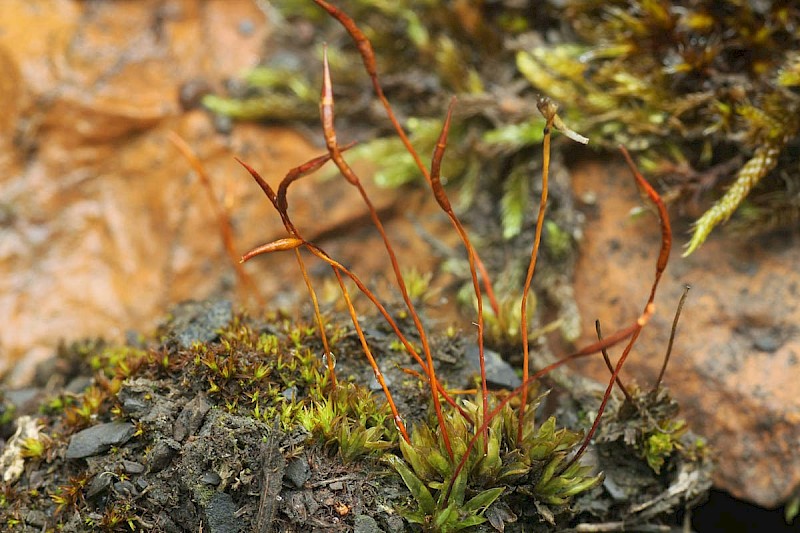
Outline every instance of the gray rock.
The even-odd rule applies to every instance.
[[[201,302],[190,301],[179,304],[172,312],[173,317],[167,326],[170,336],[183,348],[189,348],[195,342],[206,343],[218,337],[217,331],[227,325],[233,319],[232,304],[226,300],[209,300]]]
[[[180,444],[171,439],[165,439],[155,443],[147,456],[150,472],[159,472],[168,466],[171,462],[173,458],[181,448]]]
[[[18,412],[23,411],[25,406],[37,398],[41,391],[41,389],[33,387],[18,389],[4,391],[4,396],[5,400],[16,408]]]
[[[95,426],[82,430],[71,437],[69,445],[66,453],[66,459],[75,459],[88,457],[102,453],[114,446],[119,446],[124,444],[132,437],[135,432],[135,428],[133,424],[125,422],[112,422]]]
[[[100,494],[105,492],[111,485],[113,481],[112,474],[104,472],[94,476],[87,489],[86,498],[91,499]]]
[[[195,434],[202,424],[203,420],[211,405],[204,393],[200,393],[187,403],[183,409],[175,422],[173,436],[176,441],[180,442],[184,441],[187,437]]]
[[[129,474],[139,474],[144,472],[145,468],[143,464],[133,461],[127,460],[123,460],[122,465],[125,472]]]
[[[396,515],[390,515],[386,520],[387,528],[390,533],[401,533],[405,531],[405,527],[404,520],[400,516]]]
[[[208,471],[203,474],[200,479],[201,482],[208,485],[217,486],[221,483],[221,478],[218,473],[212,471]]]
[[[125,397],[121,398],[123,409],[126,413],[136,417],[140,417],[142,413],[146,412],[149,408],[149,404],[144,400],[139,398],[133,397]]]
[[[36,528],[44,528],[48,521],[48,515],[41,511],[36,510],[32,510],[27,513],[25,517],[25,523]]]
[[[218,492],[213,495],[204,509],[207,527],[210,533],[238,533],[240,530],[240,520],[235,516],[236,508],[232,498],[229,494],[222,492]]]
[[[373,374],[370,378],[368,385],[369,389],[374,392],[382,390],[382,386],[378,380]],[[390,389],[392,385],[392,380],[387,374],[383,373],[384,382]]]
[[[131,481],[127,480],[123,480],[117,482],[113,484],[113,488],[116,493],[124,498],[128,499],[132,499],[136,497],[139,493],[135,486]]]
[[[310,468],[308,463],[303,457],[299,457],[289,462],[285,469],[284,479],[291,483],[295,488],[302,488],[309,479],[310,477]]]
[[[92,385],[93,381],[91,377],[87,376],[78,376],[70,381],[65,387],[65,391],[71,393],[75,394],[79,394],[85,391],[88,387]]]
[[[490,386],[508,389],[514,389],[518,387],[522,384],[521,378],[516,374],[512,366],[505,361],[498,353],[487,349],[484,352],[487,382]],[[465,355],[469,365],[476,373],[480,372],[479,352],[477,346],[470,345],[466,350]]]
[[[295,401],[296,397],[297,397],[298,391],[296,386],[292,386],[282,391],[281,394],[287,401]]]
[[[354,533],[385,533],[378,525],[375,519],[370,516],[366,515],[356,515],[354,523]]]

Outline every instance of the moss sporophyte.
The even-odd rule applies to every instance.
[[[347,14],[323,0],[314,1],[345,28],[359,51],[366,72],[396,134],[430,188],[437,204],[449,219],[465,248],[477,307],[475,323],[480,366],[480,382],[475,402],[457,401],[436,375],[430,338],[417,311],[386,230],[355,171],[350,166],[343,155],[353,144],[340,145],[335,127],[333,90],[327,50],[323,52],[321,96],[319,106],[327,152],[289,171],[275,190],[253,168],[240,160],[272,204],[282,221],[288,236],[255,248],[243,256],[242,262],[267,252],[292,251],[308,290],[326,362],[324,381],[311,386],[318,401],[294,415],[310,431],[319,433],[327,443],[337,443],[347,461],[362,452],[380,451],[392,447],[396,429],[401,455],[387,454],[382,458],[397,470],[416,501],[403,512],[405,517],[431,531],[456,531],[484,522],[483,512],[506,492],[530,494],[539,504],[557,506],[567,504],[572,497],[597,485],[603,477],[579,462],[596,431],[622,368],[642,330],[654,312],[655,293],[670,252],[672,236],[666,208],[659,195],[639,173],[625,147],[620,147],[636,182],[656,207],[661,225],[661,244],[651,290],[639,317],[628,326],[542,368],[531,370],[528,333],[527,300],[535,271],[547,204],[551,135],[555,128],[579,143],[589,141],[566,126],[558,114],[558,105],[546,97],[540,97],[538,107],[544,119],[541,195],[529,263],[519,302],[520,332],[523,355],[521,387],[501,395],[490,393],[487,383],[484,347],[484,299],[498,318],[502,313],[485,267],[450,202],[440,179],[456,99],[451,100],[428,167],[422,162],[384,94],[370,40]],[[415,330],[414,343],[371,289],[351,270],[301,234],[289,215],[288,187],[332,161],[345,181],[357,190],[384,245],[397,286]],[[542,377],[571,360],[602,352],[625,341],[625,346],[615,366],[608,362],[611,375],[591,426],[585,436],[557,426],[554,417],[539,423],[533,418],[541,396],[531,395]],[[330,266],[363,352],[386,399],[388,417],[373,402],[336,378],[335,358],[302,250]],[[432,406],[430,421],[408,429],[361,325],[346,278],[373,304],[422,373],[411,370],[427,385]],[[670,441],[654,433],[644,443],[648,463],[658,470],[660,457],[669,452]]]

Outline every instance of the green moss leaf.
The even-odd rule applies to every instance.
[[[436,507],[433,497],[428,489],[425,485],[408,467],[402,459],[392,454],[387,454],[384,459],[398,472],[414,498],[418,504],[420,510],[426,515],[430,515],[434,513]]]
[[[490,506],[493,502],[497,500],[504,491],[504,487],[497,487],[485,490],[472,498],[467,502],[466,502],[462,508],[463,512],[470,514],[479,512]]]

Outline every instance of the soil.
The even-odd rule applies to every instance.
[[[232,324],[246,324],[258,333],[274,333],[286,328],[286,318],[255,319],[233,314],[229,302],[219,301],[179,305],[148,347],[139,346],[147,355],[128,368],[115,393],[103,397],[89,419],[77,424],[70,417],[71,407],[85,405],[96,390],[116,390],[97,359],[111,348],[100,341],[63,347],[54,361],[41,372],[34,388],[4,394],[2,426],[4,478],[0,522],[11,531],[204,531],[219,532],[320,531],[396,532],[417,530],[402,518],[401,509],[412,502],[399,476],[374,456],[346,464],[335,450],[300,428],[289,429],[255,418],[247,401],[231,406],[231,397],[213,388],[196,356],[224,345],[216,333]],[[565,506],[548,506],[512,489],[485,512],[490,521],[474,531],[549,531],[575,527],[584,532],[626,527],[658,531],[668,528],[685,509],[696,504],[710,486],[709,465],[703,458],[675,452],[657,476],[623,439],[613,435],[613,427],[644,423],[625,419],[618,401],[596,446],[591,447],[588,461],[606,472],[606,482]],[[425,393],[418,380],[399,369],[410,363],[404,352],[392,349],[386,326],[367,318],[363,325],[375,350],[385,361],[386,375],[401,411],[412,425],[427,416]],[[439,374],[452,387],[470,387],[476,374],[466,361],[464,343],[446,338],[436,339]],[[598,385],[569,377],[573,384],[571,392],[555,389],[541,417],[553,413],[562,421],[581,427],[574,414],[586,409],[575,398],[591,398],[595,406]],[[337,362],[337,375],[370,388],[371,372],[356,348],[351,330],[343,330],[339,343],[342,354]],[[45,444],[43,453],[33,456],[14,432],[32,422],[29,436]],[[302,384],[291,388],[301,401]],[[229,358],[244,357],[231,351]]]

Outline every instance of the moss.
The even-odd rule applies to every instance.
[[[573,448],[581,439],[581,434],[556,426],[556,418],[552,417],[536,428],[533,417],[538,399],[528,412],[528,422],[521,442],[517,442],[518,412],[507,403],[492,421],[485,442],[475,426],[470,426],[456,409],[448,410],[446,423],[455,453],[454,458],[449,456],[437,423],[433,418],[414,428],[410,444],[399,441],[403,459],[389,454],[385,459],[399,472],[414,498],[414,504],[403,512],[408,521],[422,525],[424,531],[450,532],[468,528],[485,522],[483,512],[505,492],[527,494],[542,506],[552,506],[555,510],[569,502],[572,496],[587,491],[601,482],[602,475],[591,475],[591,468],[567,462]],[[464,407],[473,420],[482,420],[479,396],[475,402],[464,402]],[[477,438],[475,446],[469,450],[468,443]],[[466,454],[466,460],[460,460]]]
[[[727,220],[763,178],[780,173],[780,154],[790,145],[796,144],[800,127],[800,98],[796,92],[800,39],[794,29],[800,22],[800,9],[781,2],[757,4],[734,1],[672,1],[616,0],[567,2],[563,17],[580,38],[580,43],[545,45],[518,53],[517,66],[533,86],[571,104],[573,113],[569,118],[594,139],[608,144],[625,143],[632,149],[643,151],[650,164],[670,186],[672,196],[692,197],[713,178],[713,170],[744,154],[748,161],[727,177],[733,179],[726,191],[697,222],[685,252],[687,256],[699,247],[714,227]]]
[[[800,8],[783,2],[755,4],[733,0],[674,0],[659,2],[644,0],[572,0],[565,2],[528,2],[501,10],[464,3],[409,0],[393,3],[353,0],[339,6],[362,23],[380,57],[383,75],[399,77],[397,93],[414,119],[407,124],[416,136],[413,122],[436,124],[443,94],[460,94],[466,126],[451,135],[451,145],[462,154],[444,175],[462,186],[462,207],[470,206],[478,186],[501,191],[503,235],[508,240],[520,232],[529,202],[521,180],[532,172],[517,155],[525,148],[540,141],[542,123],[514,110],[533,105],[534,92],[516,85],[522,77],[534,89],[570,106],[564,118],[600,146],[613,147],[620,143],[640,152],[646,171],[662,181],[669,197],[692,204],[709,188],[715,189],[714,202],[697,221],[685,255],[697,249],[715,227],[727,221],[748,196],[757,196],[758,209],[749,211],[746,222],[733,227],[770,229],[794,223],[800,216],[795,190],[782,176],[798,176],[793,157],[780,155],[797,148],[800,129],[800,38],[794,29],[800,24]],[[319,83],[298,68],[286,70],[285,57],[272,59],[245,77],[246,94],[233,98],[207,97],[208,108],[241,119],[316,119],[314,87]],[[314,20],[318,32],[337,49],[338,64],[333,66],[345,112],[362,113],[352,105],[359,83],[347,66],[359,61],[340,33],[304,1],[281,3],[288,20]],[[391,187],[417,179],[408,156],[397,142],[383,137],[370,140],[358,153],[378,165],[377,180]],[[431,143],[420,138],[419,148],[427,153]],[[557,23],[569,28],[570,32],[553,33]],[[501,68],[516,59],[517,72]],[[484,158],[468,157],[477,150]]]
[[[664,388],[644,392],[633,386],[630,390],[630,398],[618,404],[610,420],[602,430],[598,440],[602,442],[620,442],[644,460],[655,474],[661,474],[666,465],[674,465],[678,462],[675,458],[680,457],[701,463],[706,460],[705,444],[688,433],[688,428],[685,421],[679,418],[679,407]]]

